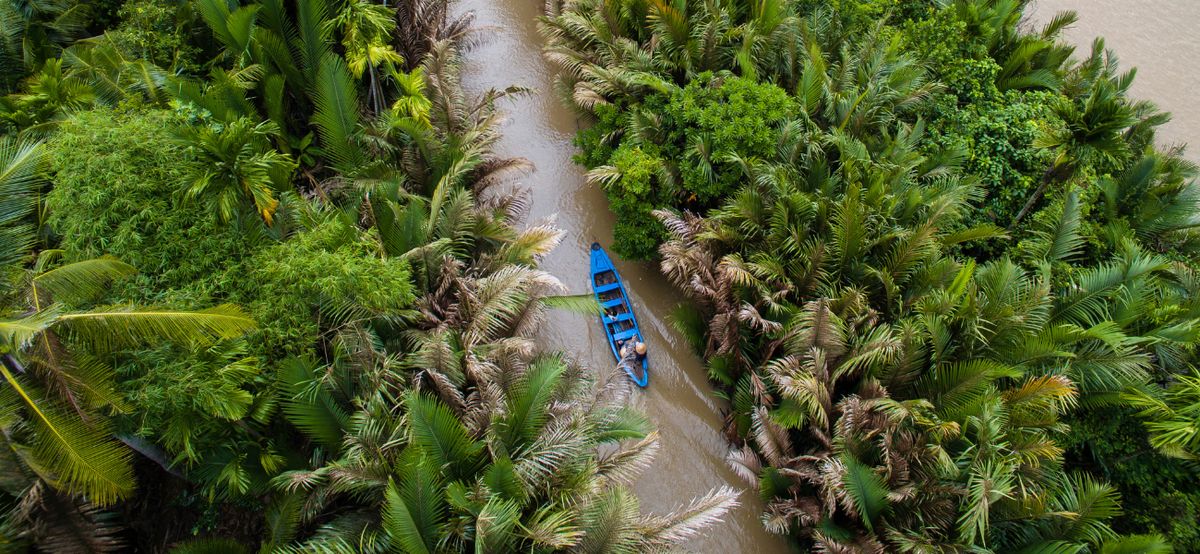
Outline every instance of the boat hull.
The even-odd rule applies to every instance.
[[[601,306],[601,322],[612,354],[617,362],[621,363],[620,344],[624,341],[636,341],[645,342],[621,277],[605,251],[598,243],[593,243],[591,247],[590,260],[590,278],[593,294]],[[649,381],[648,358],[644,356],[641,360],[640,368],[626,364],[620,365],[631,380],[639,387],[646,387]]]

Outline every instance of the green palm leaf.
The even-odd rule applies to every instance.
[[[1081,211],[1078,193],[1072,192],[1067,194],[1060,208],[1061,214],[1046,228],[1035,232],[1036,240],[1032,248],[1033,256],[1040,261],[1054,262],[1067,261],[1078,253],[1085,241],[1079,232],[1081,220]]]
[[[108,290],[109,285],[118,279],[135,274],[137,269],[112,257],[102,257],[64,265],[40,274],[33,278],[34,295],[40,303],[49,303],[51,299],[72,302],[83,302],[95,299]],[[42,291],[50,293],[49,298],[42,298]]]
[[[580,294],[578,295],[561,295],[547,296],[540,299],[540,303],[546,307],[577,314],[594,316],[600,313],[600,305],[593,294]]]
[[[1074,541],[1085,541],[1093,545],[1103,544],[1116,536],[1106,521],[1120,514],[1119,494],[1111,485],[1097,481],[1086,475],[1079,474],[1064,478],[1057,499],[1063,511],[1071,514],[1067,523],[1059,533],[1059,538]]]
[[[339,452],[351,417],[338,405],[318,378],[320,370],[314,362],[293,358],[279,364],[278,376],[283,394],[283,413],[288,420],[303,432],[333,452]]]
[[[513,544],[515,539],[514,530],[518,527],[521,514],[522,506],[515,501],[494,497],[485,504],[476,518],[476,552],[509,552],[513,550]]]
[[[465,478],[477,462],[476,458],[484,446],[470,437],[466,428],[450,408],[440,401],[432,397],[414,392],[409,394],[405,402],[408,412],[409,429],[412,445],[420,449],[435,467],[444,468],[450,478]]]
[[[531,443],[538,435],[547,421],[549,404],[566,369],[565,365],[559,358],[543,358],[534,362],[527,371],[508,392],[506,402],[507,410],[495,424],[497,434],[510,451],[517,451]]]
[[[870,467],[860,462],[851,455],[843,455],[841,459],[845,467],[845,473],[842,477],[842,484],[845,495],[843,501],[849,503],[853,513],[856,513],[868,530],[873,531],[875,522],[884,512],[888,507],[888,490],[882,478]]]
[[[29,414],[35,433],[33,456],[37,463],[51,471],[56,486],[70,493],[83,495],[96,505],[108,505],[126,497],[133,491],[134,483],[129,451],[123,448],[112,437],[105,420],[98,418],[89,425],[73,417],[68,416],[34,389],[25,385],[10,372],[6,364],[0,364],[0,373],[20,398]],[[3,406],[4,411],[15,409],[15,405]]]
[[[424,454],[420,448],[408,448],[401,456],[397,464],[397,480],[389,480],[382,515],[384,532],[391,540],[394,547],[411,554],[425,554],[437,550],[437,544],[441,536],[440,527],[445,516],[446,507],[442,489],[442,483],[438,469]]]
[[[61,310],[55,305],[23,318],[16,320],[0,320],[0,344],[12,350],[22,350],[28,348],[39,335],[49,329],[53,325]]]
[[[255,323],[238,307],[231,305],[222,305],[217,307],[195,312],[140,309],[119,310],[105,309],[94,311],[62,314],[55,317],[54,327],[62,327],[69,335],[99,352],[104,352],[143,345],[156,339],[180,344],[209,345],[217,340],[235,338],[255,328]]]
[[[22,223],[33,214],[37,204],[37,193],[43,182],[43,174],[47,159],[42,143],[21,141],[8,137],[0,137],[0,267],[17,263],[25,259],[31,251],[36,239],[34,226]]]
[[[343,60],[336,55],[327,54],[321,58],[314,85],[315,112],[311,121],[317,128],[324,154],[338,171],[345,175],[353,174],[361,169],[365,162],[365,157],[355,140],[359,130],[359,121],[358,117],[359,103],[355,86]]]
[[[1100,550],[1100,554],[1168,554],[1174,551],[1171,545],[1162,537],[1158,535],[1135,535],[1131,536],[1123,536],[1105,541]]]

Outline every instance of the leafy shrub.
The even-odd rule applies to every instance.
[[[722,198],[736,190],[743,174],[733,157],[745,159],[770,157],[777,142],[779,125],[795,116],[796,103],[784,90],[770,83],[759,83],[740,77],[719,77],[711,73],[703,73],[682,88],[673,91],[664,111],[667,142],[664,158],[678,161],[684,189],[704,205]]]
[[[986,188],[987,197],[971,223],[990,222],[1005,226],[1022,206],[1030,192],[1037,187],[1042,174],[1052,161],[1051,153],[1034,145],[1040,126],[1053,117],[1047,105],[1049,93],[1008,91],[998,101],[973,103],[960,107],[955,95],[939,95],[926,112],[931,119],[929,142],[940,147],[962,147],[969,154],[964,164],[966,171],[976,176]]]
[[[137,267],[141,273],[111,293],[111,300],[188,308],[206,307],[218,301],[242,304],[260,327],[243,341],[221,344],[204,352],[189,352],[168,346],[126,353],[117,361],[130,411],[119,423],[124,429],[164,445],[179,461],[193,467],[208,490],[241,494],[260,489],[282,465],[281,445],[249,427],[268,425],[274,404],[274,365],[288,356],[316,353],[330,321],[347,314],[359,316],[399,312],[414,300],[408,267],[401,259],[384,259],[375,240],[338,215],[310,214],[308,225],[280,243],[255,222],[249,230],[221,224],[215,216],[182,199],[192,168],[171,133],[174,115],[160,111],[122,113],[100,109],[78,114],[66,121],[51,143],[55,186],[47,201],[52,215],[50,222],[70,260],[111,254]]]
[[[597,110],[598,122],[580,133],[575,141],[582,149],[576,160],[590,169],[608,165],[619,178],[607,183],[605,189],[617,219],[614,235],[614,250],[622,256],[633,260],[655,257],[657,247],[665,238],[663,227],[652,214],[653,209],[678,206],[698,210],[713,205],[738,188],[744,172],[738,161],[769,158],[777,146],[780,125],[794,116],[795,102],[784,90],[776,86],[726,74],[702,73],[684,87],[646,98],[636,109],[656,121],[656,129],[637,128],[641,123],[627,125],[628,118],[622,116],[623,106],[604,106]],[[612,136],[622,136],[615,146],[609,143]]]
[[[612,209],[618,217],[614,234],[614,249],[621,255],[628,258],[643,259],[652,257],[658,244],[666,237],[661,225],[651,211],[670,202],[663,187],[659,186],[656,174],[665,162],[658,156],[650,152],[656,149],[625,144],[614,151],[609,162],[622,177],[607,189]]]
[[[349,223],[335,217],[319,222],[310,230],[298,234],[287,241],[259,249],[239,268],[229,273],[227,281],[237,285],[232,297],[247,308],[252,317],[260,322],[261,350],[272,359],[313,353],[318,340],[320,309],[339,313],[351,308],[369,314],[398,312],[412,304],[414,297],[407,264],[401,260],[384,258],[376,243]]]
[[[198,69],[197,60],[199,50],[190,39],[188,31],[191,22],[190,3],[170,0],[133,0],[123,4],[119,10],[120,24],[106,34],[126,53],[134,58],[147,60],[163,68],[174,68],[187,72],[193,72]]]
[[[238,263],[253,246],[229,226],[220,226],[211,216],[182,205],[179,200],[193,169],[170,133],[173,122],[170,113],[159,111],[122,113],[108,110],[94,110],[69,117],[51,143],[55,186],[47,199],[52,227],[62,238],[61,247],[75,260],[110,254],[136,267],[140,273],[118,296],[125,300],[144,303],[177,303],[200,306],[221,295],[219,277],[224,268]]]

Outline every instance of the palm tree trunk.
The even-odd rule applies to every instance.
[[[16,373],[25,373],[26,371],[25,367],[11,354],[4,354],[2,357],[2,362]]]
[[[1023,207],[1010,224],[1007,230],[1012,232],[1017,226],[1032,210],[1037,203],[1043,196],[1050,184],[1064,181],[1073,171],[1070,164],[1055,164],[1046,170],[1037,189],[1031,195]]]
[[[180,478],[185,478],[185,475],[172,467],[172,464],[163,450],[155,445],[150,443],[139,437],[132,435],[117,434],[113,436],[131,449],[139,453],[146,458],[154,462],[171,475]]]

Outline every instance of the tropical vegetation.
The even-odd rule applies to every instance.
[[[629,406],[629,385],[604,368],[581,368],[569,353],[545,351],[530,338],[550,308],[595,314],[595,304],[575,296],[537,264],[563,236],[558,228],[521,224],[529,197],[517,187],[499,187],[528,168],[528,161],[497,156],[499,101],[519,88],[468,93],[459,81],[464,53],[479,32],[469,14],[447,2],[151,0],[91,2],[0,0],[0,392],[0,541],[5,552],[351,552],[666,551],[691,538],[736,504],[734,490],[721,487],[666,514],[645,513],[628,486],[651,462],[659,444],[651,421]]]
[[[1077,52],[1058,37],[1076,15],[1060,14],[1038,29],[1024,22],[1025,0],[754,0],[557,0],[541,21],[546,57],[560,68],[557,92],[592,124],[578,133],[579,156],[591,184],[604,190],[617,219],[614,248],[625,257],[657,260],[665,276],[685,295],[674,322],[706,362],[710,378],[729,402],[730,465],[762,494],[764,525],[807,551],[840,552],[1193,552],[1200,545],[1197,431],[1197,208],[1196,168],[1178,148],[1159,147],[1154,131],[1170,116],[1128,94],[1135,72],[1119,70],[1116,55],[1098,39],[1089,51]]]

